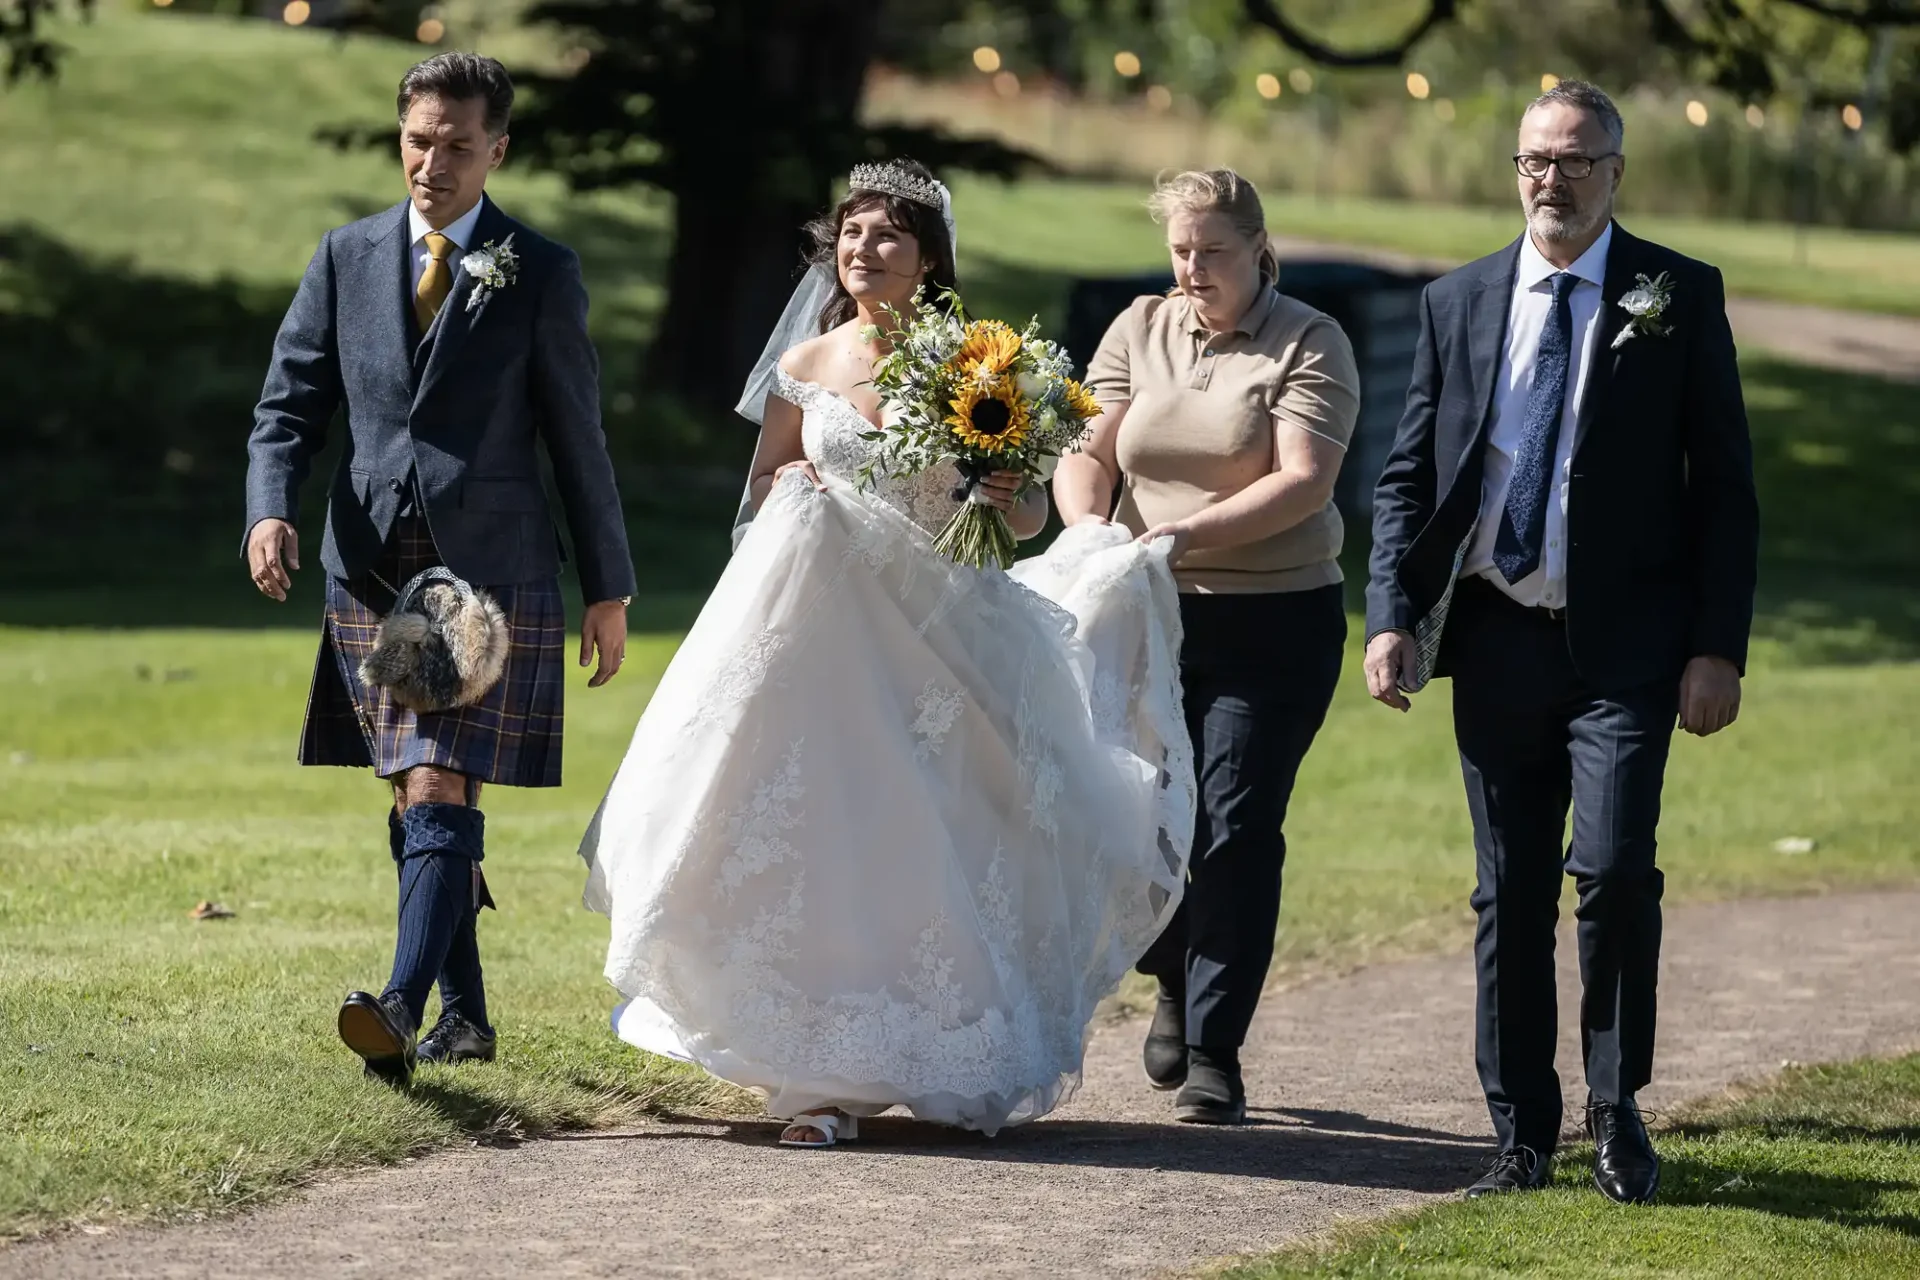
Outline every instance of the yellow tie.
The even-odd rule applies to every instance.
[[[425,266],[415,291],[415,311],[421,334],[427,332],[450,293],[452,285],[452,273],[447,261],[455,246],[449,238],[437,232],[429,232],[423,239],[431,258]]]

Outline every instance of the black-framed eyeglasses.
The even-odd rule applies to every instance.
[[[1590,177],[1596,164],[1600,161],[1615,157],[1621,153],[1609,153],[1591,157],[1579,155],[1549,156],[1521,152],[1513,157],[1518,172],[1522,175],[1535,180],[1545,179],[1549,169],[1557,166],[1562,177],[1569,180],[1580,180]]]

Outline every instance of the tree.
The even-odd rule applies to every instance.
[[[66,52],[65,47],[43,34],[42,20],[53,15],[59,7],[59,0],[0,0],[0,47],[6,51],[5,83],[11,86],[30,76],[50,80],[57,76],[59,60]],[[83,15],[91,17],[93,0],[78,0]]]
[[[647,385],[712,407],[729,406],[779,313],[801,260],[801,227],[829,204],[833,180],[859,161],[906,153],[938,169],[960,167],[1008,175],[1033,159],[993,142],[959,140],[943,131],[864,127],[857,110],[881,30],[873,4],[835,0],[544,0],[527,15],[575,44],[565,73],[515,73],[531,99],[514,123],[515,147],[582,190],[645,184],[673,197],[675,230],[666,281],[667,301],[645,367]],[[941,7],[896,0],[885,20],[896,25]]]
[[[1784,68],[1803,60],[1804,51],[1790,47],[1782,35],[1782,8],[1815,17],[1824,23],[1862,31],[1920,28],[1920,0],[1690,0],[1683,12],[1675,0],[1622,0],[1621,9],[1638,8],[1656,43],[1698,68],[1712,85],[1747,101],[1768,101],[1780,90]],[[1285,0],[1241,0],[1245,23],[1271,32],[1286,46],[1312,60],[1331,67],[1399,66],[1429,33],[1460,18],[1463,8],[1485,0],[1426,0],[1425,13],[1393,41],[1357,50],[1343,50],[1317,37],[1284,11]],[[1903,75],[1889,94],[1889,140],[1901,151],[1920,144],[1920,84],[1913,75]],[[1816,106],[1832,102],[1837,95],[1814,91]]]
[[[1426,0],[1425,13],[1396,38],[1386,43],[1356,50],[1342,50],[1315,36],[1284,12],[1281,0],[1243,0],[1246,22],[1270,31],[1290,48],[1315,62],[1327,67],[1362,68],[1400,65],[1411,50],[1437,27],[1455,20],[1459,13],[1458,0]]]

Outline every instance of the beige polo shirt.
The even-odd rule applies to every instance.
[[[1111,325],[1089,367],[1087,385],[1103,406],[1130,405],[1118,431],[1117,454],[1125,483],[1113,518],[1136,531],[1189,516],[1239,491],[1274,469],[1276,428],[1306,430],[1347,447],[1358,413],[1359,377],[1349,341],[1335,321],[1300,302],[1269,288],[1231,333],[1210,334],[1184,296],[1141,296]],[[1330,503],[1289,529],[1250,544],[1188,551],[1174,568],[1181,591],[1204,593],[1291,592],[1342,582],[1337,558],[1344,538],[1341,517]]]

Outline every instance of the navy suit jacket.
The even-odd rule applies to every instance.
[[[407,203],[327,233],[313,257],[279,332],[248,445],[247,528],[268,517],[297,522],[299,492],[337,410],[345,409],[347,442],[332,482],[321,563],[335,577],[353,577],[375,565],[412,479],[441,557],[453,571],[474,584],[505,585],[557,576],[564,555],[541,482],[536,440],[545,442],[571,532],[586,600],[596,602],[631,595],[635,586],[623,515],[601,424],[597,356],[586,331],[587,299],[576,254],[504,214],[485,199],[470,249],[512,240],[518,277],[469,309],[476,282],[461,268],[436,323],[424,338],[414,332]]]
[[[1758,516],[1749,434],[1720,271],[1629,234],[1616,224],[1608,258],[1593,364],[1577,412],[1567,511],[1567,634],[1573,662],[1584,679],[1602,693],[1675,677],[1694,655],[1720,656],[1745,669],[1757,568]],[[1375,492],[1367,633],[1413,629],[1440,601],[1480,509],[1486,446],[1521,242],[1447,275],[1426,288],[1407,406]],[[1643,273],[1652,278],[1664,270],[1674,283],[1666,336],[1636,335],[1615,351],[1611,345],[1629,317],[1617,303]],[[1447,673],[1447,645],[1441,643],[1437,674]]]

